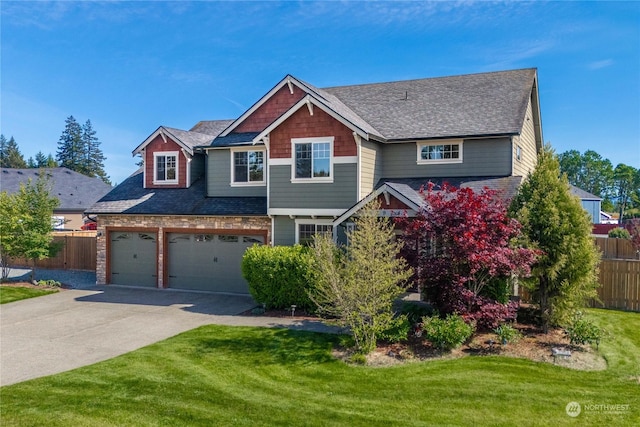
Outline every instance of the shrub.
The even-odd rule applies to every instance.
[[[411,325],[415,325],[421,322],[424,317],[429,317],[434,315],[434,310],[432,306],[427,304],[423,302],[405,302],[402,306],[400,310],[401,314],[405,315],[408,321]]]
[[[59,281],[51,280],[40,280],[36,282],[38,286],[53,287],[61,287],[62,285]]]
[[[407,339],[409,332],[411,328],[411,324],[407,316],[403,314],[392,320],[389,328],[384,331],[380,333],[379,338],[386,341],[391,342],[399,342],[404,341]]]
[[[498,338],[500,342],[504,345],[508,343],[515,342],[522,338],[522,334],[516,329],[510,325],[504,324],[497,327],[494,331]]]
[[[462,317],[457,315],[449,315],[444,319],[437,317],[424,318],[424,336],[437,348],[444,350],[450,350],[461,346],[473,333],[474,329],[470,324],[466,323]]]
[[[599,344],[603,334],[601,329],[595,325],[589,320],[583,318],[582,312],[576,312],[570,325],[566,328],[565,333],[569,338],[571,344],[587,344],[585,343],[594,344],[592,343]]]
[[[478,330],[490,331],[496,328],[502,323],[506,321],[514,321],[516,320],[519,303],[515,301],[504,304],[479,296],[471,306],[471,310],[463,316],[467,321],[474,322]]]
[[[314,284],[314,276],[312,267],[313,259],[309,249],[300,245],[290,246],[279,246],[273,247],[261,245],[254,245],[245,252],[242,262],[242,273],[249,285],[249,289],[252,296],[257,302],[265,304],[267,308],[284,309],[296,304],[298,308],[306,309],[314,307],[308,296],[308,289]]]
[[[608,237],[611,238],[627,239],[627,240],[631,239],[631,236],[628,230],[621,228],[617,228],[611,229],[608,233]]]

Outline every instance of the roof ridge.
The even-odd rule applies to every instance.
[[[490,71],[477,73],[458,74],[456,75],[440,76],[420,78],[399,80],[380,82],[364,83],[349,85],[344,85],[319,88],[323,90],[328,90],[342,88],[355,87],[370,86],[400,83],[408,83],[428,80],[449,79],[463,77],[467,77],[487,75],[493,74],[508,73],[523,71],[537,71],[537,67],[530,67],[528,68],[523,68],[507,70]]]

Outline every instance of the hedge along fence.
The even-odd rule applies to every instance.
[[[298,308],[308,309],[314,306],[307,293],[314,282],[313,263],[313,257],[309,248],[298,245],[292,246],[277,246],[273,247],[262,245],[255,245],[245,251],[242,262],[242,273],[248,284],[251,295],[257,302],[265,304],[266,308],[285,309],[294,305]]]
[[[95,232],[90,232],[81,236],[73,235],[54,235],[53,240],[53,244],[61,242],[63,246],[55,257],[48,258],[36,261],[36,268],[77,270],[96,271],[97,249],[97,240]],[[22,267],[33,268],[33,261],[21,258],[14,258],[10,263],[12,267]]]
[[[619,260],[602,259],[599,265],[599,282],[601,286],[597,289],[598,296],[601,301],[590,301],[590,307],[636,311],[640,312],[640,261],[636,260]],[[520,294],[523,301],[531,301],[530,294],[524,287],[520,287]]]

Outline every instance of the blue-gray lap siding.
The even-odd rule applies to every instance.
[[[267,194],[266,185],[250,186],[231,186],[231,157],[230,150],[209,150],[207,157],[207,195],[210,197],[266,197]]]
[[[600,222],[601,200],[581,200],[582,207],[587,211],[593,224],[599,224]]]
[[[437,177],[501,176],[511,175],[511,169],[512,155],[510,138],[495,138],[480,140],[464,140],[463,145],[463,162],[451,164],[417,164],[417,148],[416,143],[394,143],[383,145],[383,151],[382,173],[385,178]]]
[[[287,165],[270,166],[270,191],[269,208],[314,209],[348,209],[358,201],[357,192],[357,164],[333,164],[334,179],[333,183],[291,183],[291,166]]]
[[[274,228],[272,237],[274,246],[287,246],[295,244],[295,221],[287,216],[273,216],[273,226]]]

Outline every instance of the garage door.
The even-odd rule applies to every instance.
[[[157,269],[156,265],[157,259],[157,234],[145,232],[116,232],[112,231],[109,236],[110,238],[110,260],[111,276],[110,283],[114,284],[135,286],[156,287],[157,283]]]
[[[241,269],[242,257],[246,249],[256,243],[264,244],[263,236],[178,233],[169,233],[167,238],[168,248],[168,286],[172,288],[237,293],[249,293],[248,285],[242,276]]]

